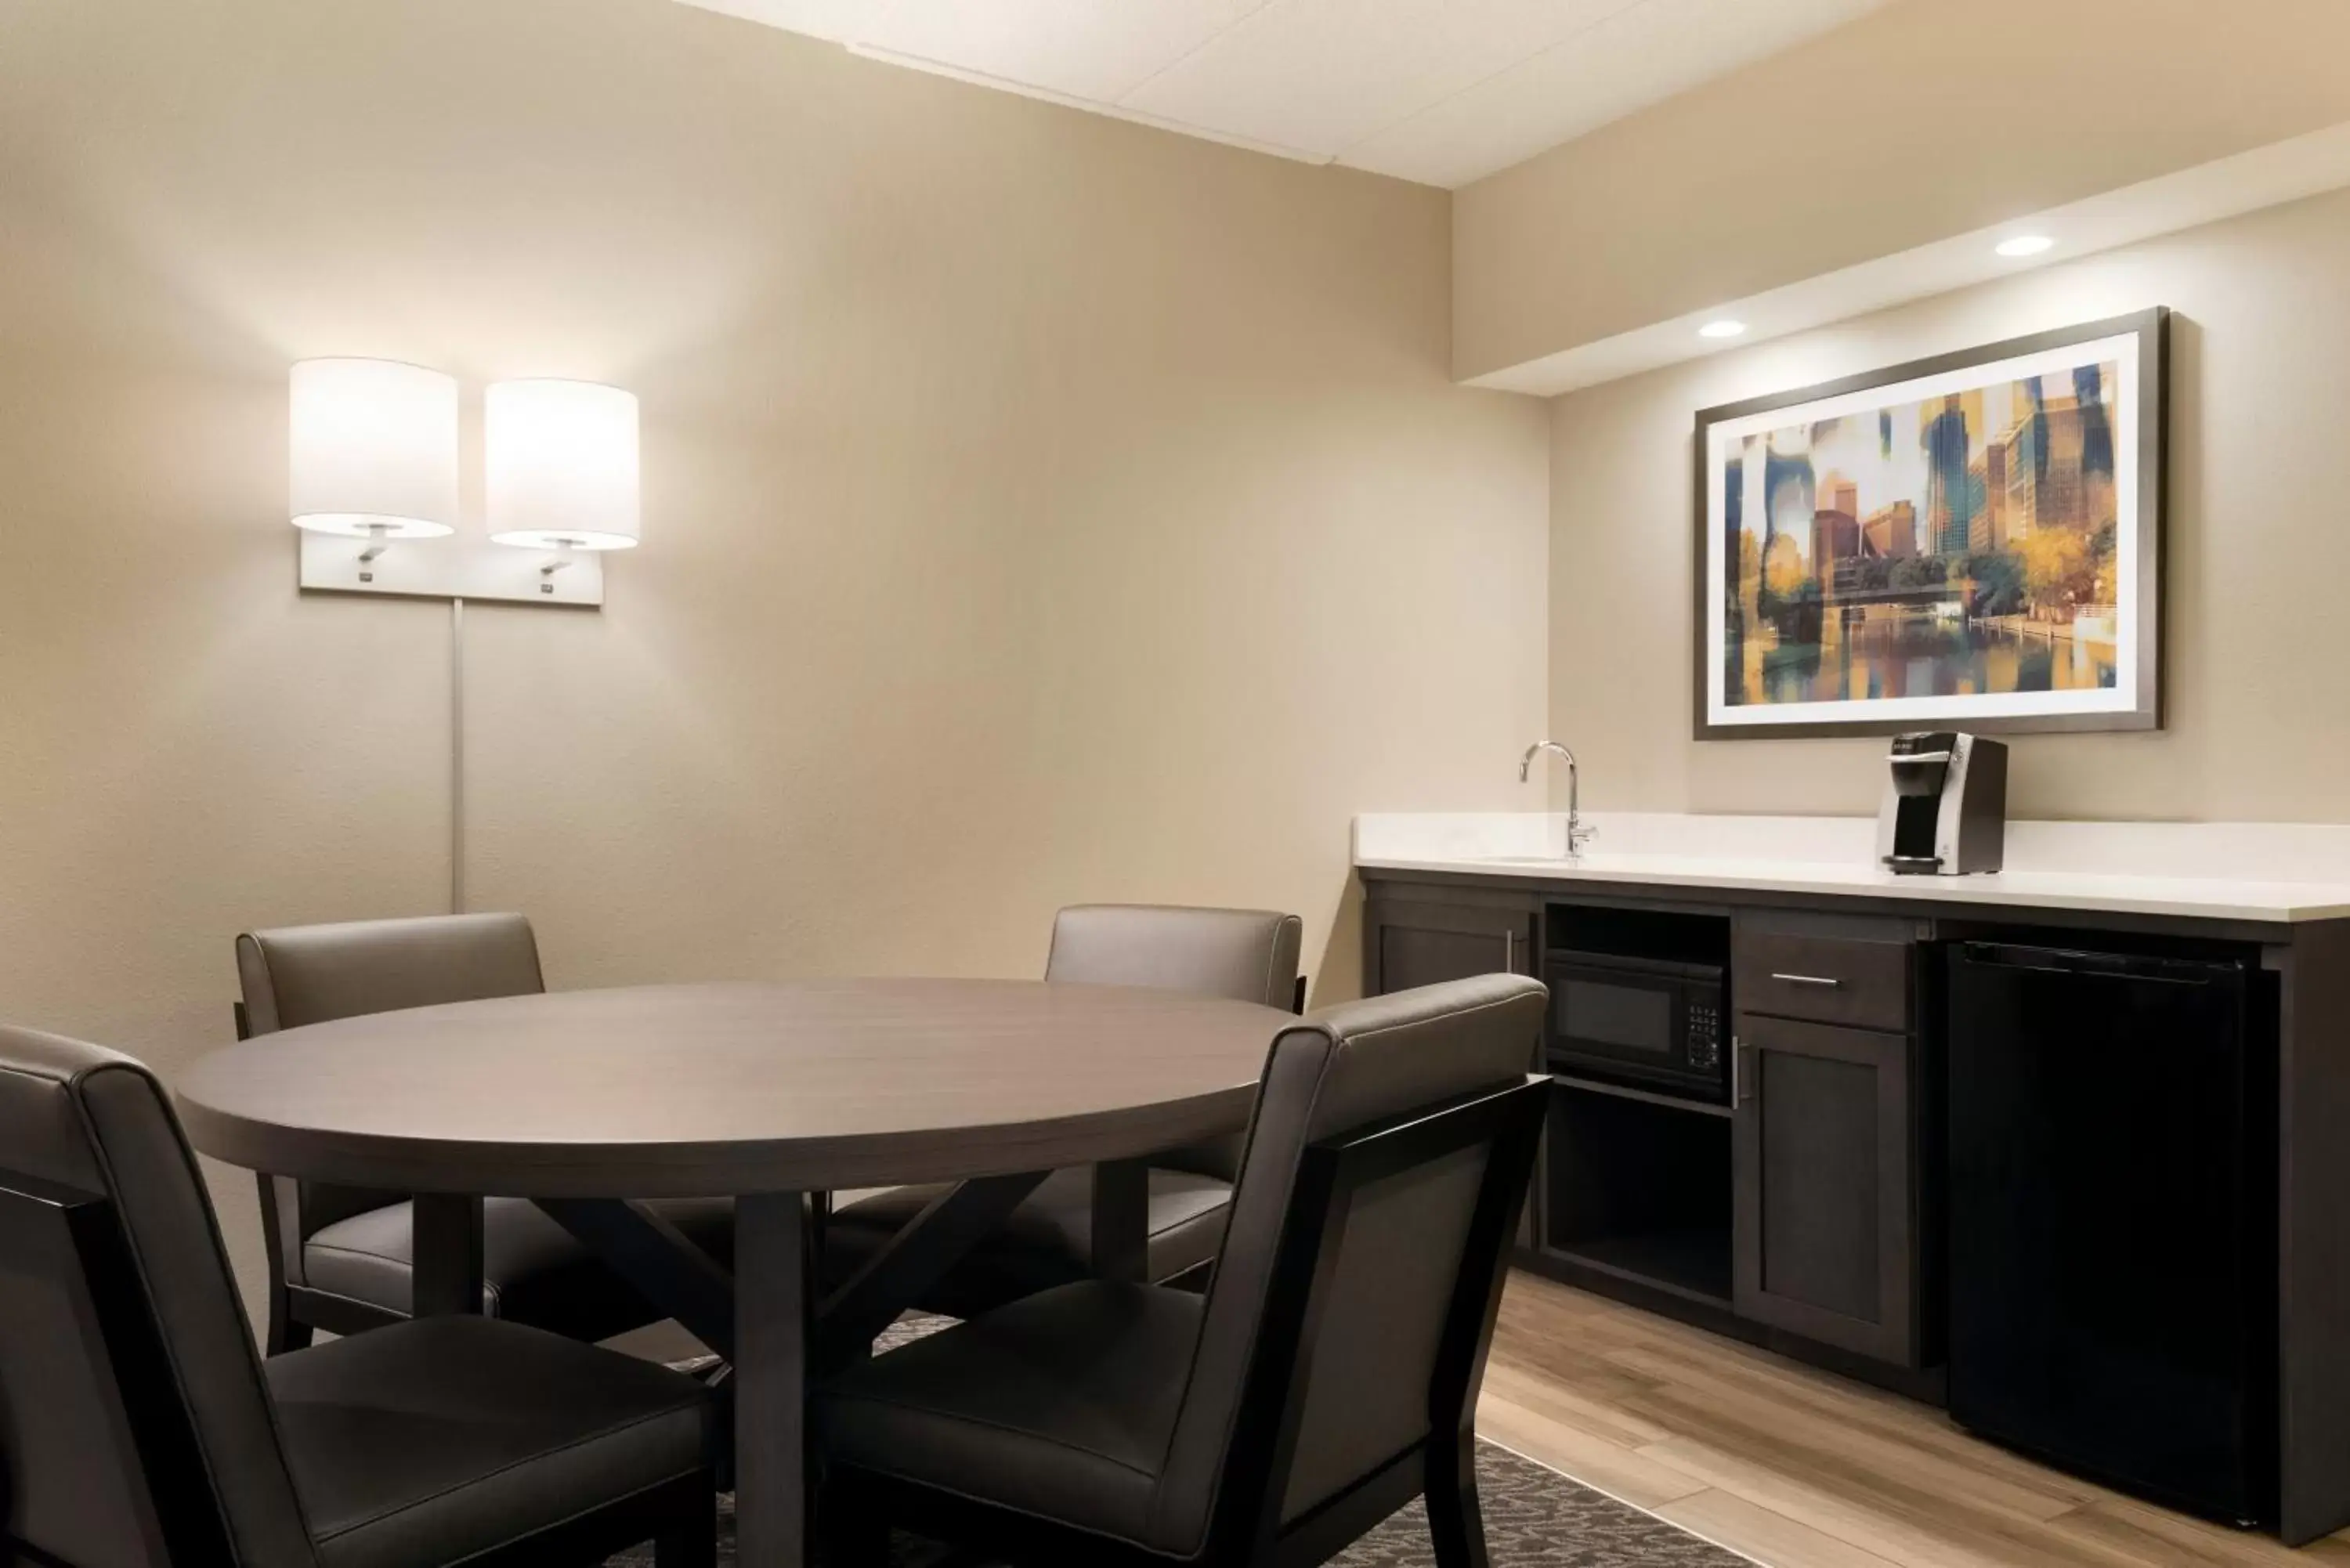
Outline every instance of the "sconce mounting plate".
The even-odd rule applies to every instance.
[[[565,554],[513,547],[462,535],[381,543],[359,537],[299,530],[298,585],[303,591],[449,600],[455,598],[594,609],[604,604],[604,576],[599,552]]]

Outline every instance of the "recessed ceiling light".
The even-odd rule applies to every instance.
[[[2052,248],[2056,242],[2052,238],[2043,235],[2018,235],[2001,242],[1995,247],[1997,254],[2006,257],[2023,257],[2042,254]]]
[[[1734,337],[1743,334],[1747,329],[1744,322],[1726,318],[1711,321],[1698,329],[1700,337],[1718,339]]]

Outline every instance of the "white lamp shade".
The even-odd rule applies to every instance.
[[[499,382],[487,389],[484,410],[486,504],[490,536],[498,543],[541,549],[610,549],[635,546],[640,535],[638,400],[628,392],[604,386],[556,379]]]
[[[290,507],[293,523],[310,531],[388,537],[421,537],[451,534],[458,514],[459,398],[453,377],[394,361],[363,358],[320,358],[296,363],[290,374]]]

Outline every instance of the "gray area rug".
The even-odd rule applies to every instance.
[[[1499,1568],[1754,1568],[1747,1560],[1490,1443],[1480,1443],[1480,1491],[1491,1561]],[[1422,1505],[1415,1501],[1331,1561],[1334,1568],[1435,1568]],[[984,1562],[901,1533],[893,1539],[892,1568],[982,1568]],[[733,1499],[721,1499],[719,1563],[734,1565]],[[649,1547],[612,1559],[612,1568],[653,1568]]]
[[[1480,1441],[1478,1459],[1479,1491],[1489,1552],[1495,1568],[1752,1568],[1750,1561],[1492,1443]],[[1422,1503],[1415,1501],[1334,1559],[1334,1568],[1436,1568]],[[1001,1568],[992,1563],[900,1532],[892,1542],[892,1568]],[[881,1353],[946,1325],[948,1320],[909,1315],[875,1345]],[[733,1497],[721,1497],[719,1563],[730,1568],[735,1563]],[[650,1546],[612,1559],[608,1568],[654,1568]]]

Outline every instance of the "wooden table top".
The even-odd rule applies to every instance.
[[[1167,991],[1013,981],[870,979],[678,985],[545,993],[362,1016],[278,1033],[208,1054],[180,1076],[174,1089],[192,1141],[207,1155],[267,1173],[353,1185],[533,1197],[688,1197],[956,1179],[1134,1157],[1243,1127],[1273,1038],[1295,1019],[1269,1007]]]

